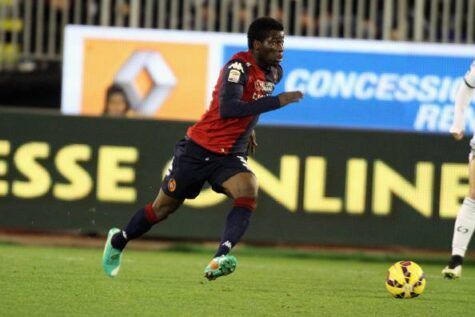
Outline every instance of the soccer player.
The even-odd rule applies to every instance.
[[[220,245],[204,272],[206,279],[211,280],[231,273],[235,270],[237,263],[236,258],[228,254],[241,238],[247,229],[251,216],[256,207],[258,188],[257,179],[247,164],[247,148],[254,145],[253,130],[261,113],[278,109],[291,103],[297,102],[304,96],[300,91],[286,92],[271,97],[275,85],[282,79],[283,71],[280,65],[283,58],[284,36],[282,24],[276,20],[268,17],[261,17],[252,22],[247,33],[249,50],[237,53],[222,69],[213,93],[210,106],[198,122],[188,129],[185,138],[176,143],[172,163],[163,181],[157,197],[154,202],[137,211],[123,230],[114,228],[109,231],[103,255],[103,267],[106,273],[113,278],[118,273],[124,248],[128,242],[141,236],[150,230],[152,226],[163,220],[180,207],[185,199],[193,199],[198,196],[206,180],[216,192],[223,193],[233,200],[233,206],[227,217]]]
[[[474,158],[475,150],[475,136],[470,140],[471,151],[469,155],[469,195],[464,199],[457,216],[455,223],[452,244],[452,256],[447,266],[442,271],[443,276],[450,279],[461,278],[463,260],[469,243],[475,228],[475,162]],[[471,66],[470,70],[466,74],[457,92],[455,100],[455,106],[454,121],[450,131],[454,138],[458,141],[462,139],[464,135],[464,130],[465,122],[464,111],[469,105],[471,101],[475,87],[475,60]]]

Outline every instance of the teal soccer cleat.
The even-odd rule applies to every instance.
[[[220,257],[216,257],[212,259],[205,269],[204,273],[206,278],[210,281],[222,276],[228,275],[234,272],[236,268],[237,264],[237,260],[234,256],[226,255],[221,255]]]
[[[115,228],[109,230],[106,243],[104,249],[102,261],[103,268],[105,272],[109,277],[113,277],[117,276],[120,268],[122,255],[122,250],[116,249],[112,247],[111,242],[112,237],[117,233],[122,230]]]

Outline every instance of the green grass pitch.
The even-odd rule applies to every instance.
[[[240,262],[235,273],[212,282],[206,281],[202,276],[203,270],[212,255],[212,250],[186,248],[182,250],[148,251],[127,250],[120,273],[114,280],[105,276],[100,265],[102,250],[96,249],[37,247],[28,247],[10,244],[0,244],[0,316],[453,316],[471,314],[475,311],[475,267],[470,263],[464,267],[462,280],[450,281],[442,279],[440,274],[443,264],[432,261],[420,262],[427,276],[427,287],[422,297],[406,300],[394,299],[389,296],[384,285],[386,271],[395,259],[385,257],[329,256],[308,252],[278,251],[267,249],[239,249],[234,253]]]

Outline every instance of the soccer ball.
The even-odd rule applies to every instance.
[[[410,261],[399,261],[392,265],[388,270],[386,281],[385,285],[390,294],[394,297],[404,299],[417,297],[423,293],[426,283],[425,275],[420,266],[414,262]]]

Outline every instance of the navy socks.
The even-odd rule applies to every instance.
[[[244,234],[247,229],[249,224],[252,212],[249,208],[235,206],[229,213],[227,217],[225,228],[222,237],[220,245],[215,255],[215,257],[228,254],[232,248],[236,245]]]
[[[220,245],[215,255],[215,257],[228,254],[233,247],[237,244],[246,231],[249,225],[251,215],[253,209],[249,208],[247,204],[244,206],[235,204],[227,216],[226,222]],[[150,230],[154,224],[158,222],[151,204],[150,204],[136,212],[127,225],[122,231],[114,235],[111,240],[112,247],[116,249],[123,250],[129,241],[138,238]]]
[[[114,235],[111,240],[112,247],[120,250],[124,249],[128,241],[135,239],[141,236],[150,230],[156,222],[156,217],[150,204],[137,211],[135,215],[131,219],[124,230]]]

